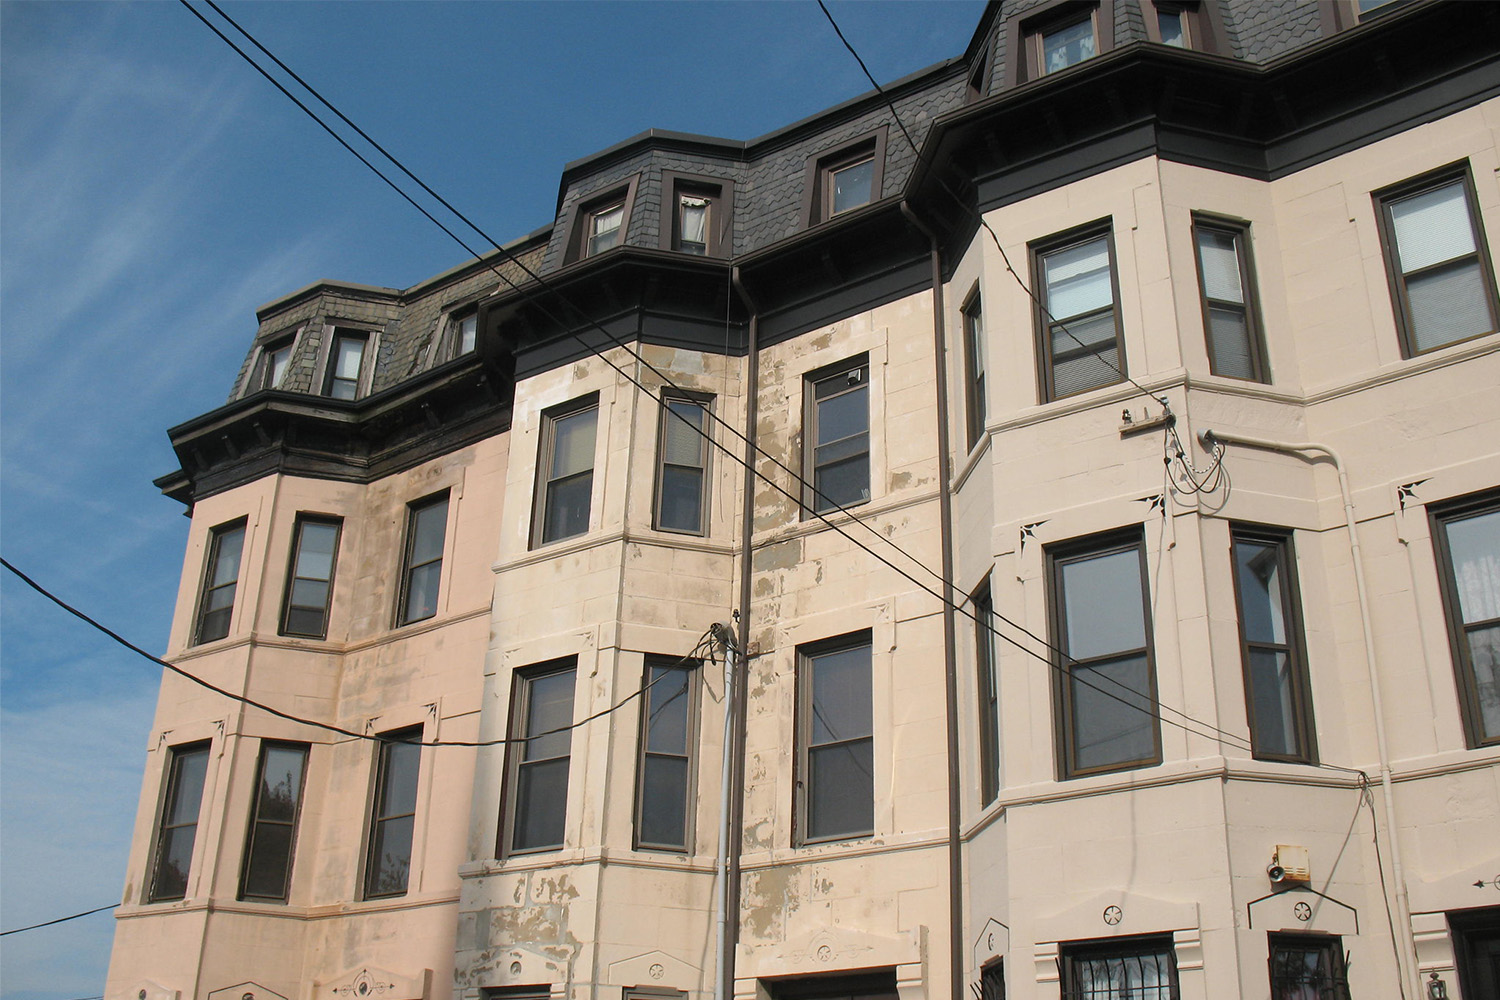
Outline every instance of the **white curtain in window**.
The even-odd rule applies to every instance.
[[[681,200],[681,240],[685,243],[707,244],[708,200],[700,198],[684,197]]]

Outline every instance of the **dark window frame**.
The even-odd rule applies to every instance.
[[[679,205],[682,197],[701,197],[709,202],[706,233],[707,239],[704,256],[723,259],[732,255],[733,241],[734,181],[728,178],[714,177],[663,170],[661,182],[663,210],[659,236],[661,249],[682,252]]]
[[[761,980],[772,1000],[899,1000],[896,972],[893,966],[845,972],[834,972],[808,975],[767,978]]]
[[[437,617],[438,607],[441,602],[442,566],[446,559],[447,535],[452,514],[451,490],[446,489],[408,503],[403,553],[400,571],[400,584],[394,626],[401,627]],[[436,557],[417,563],[413,562],[417,537],[418,520],[427,511],[440,505],[444,506],[443,523],[443,543]],[[412,583],[417,571],[436,564],[438,568],[432,608],[430,612],[413,614],[409,605],[412,594]]]
[[[424,733],[423,726],[417,725],[379,734],[379,739],[369,815],[361,898],[366,900],[404,896],[409,891],[411,870],[416,852],[416,819],[421,803],[421,743]],[[384,826],[407,818],[412,820],[410,842],[399,889],[376,887],[383,870],[377,863],[376,856],[383,841]],[[414,745],[416,754],[416,774],[412,791],[412,811],[390,812],[392,757],[399,747],[410,747]]]
[[[986,376],[983,311],[980,292],[976,284],[960,309],[964,352],[965,421],[967,434],[967,451],[973,451],[984,437],[987,417]]]
[[[1192,215],[1192,232],[1202,320],[1211,373],[1217,376],[1270,384],[1271,378],[1259,301],[1258,287],[1250,242],[1250,223],[1230,217],[1195,211]],[[1237,303],[1224,299],[1210,298],[1199,239],[1200,232],[1233,238],[1238,262],[1243,302]],[[1241,312],[1244,318],[1248,358],[1251,370],[1249,375],[1232,374],[1218,370],[1212,312],[1214,308]]]
[[[1162,763],[1162,750],[1150,586],[1143,530],[1139,526],[1073,539],[1046,548],[1046,568],[1048,615],[1055,668],[1052,673],[1055,747],[1059,780],[1063,780],[1154,766]],[[1148,691],[1144,693],[1145,708],[1137,709],[1149,720],[1152,748],[1149,755],[1084,767],[1076,761],[1075,739],[1078,720],[1073,691],[1073,675],[1076,670],[1125,658],[1129,656],[1144,656]],[[1122,553],[1133,550],[1139,564],[1142,625],[1145,646],[1109,650],[1106,654],[1080,659],[1072,655],[1067,636],[1066,597],[1062,570],[1067,566]],[[1106,682],[1089,689],[1119,704],[1115,685]]]
[[[975,1000],[1005,1000],[1006,993],[1004,969],[1004,958],[1002,956],[991,959],[980,968],[980,981]]]
[[[286,903],[290,895],[291,880],[296,854],[296,838],[300,823],[300,812],[305,799],[307,770],[311,746],[306,743],[266,740],[262,739],[255,774],[256,782],[251,803],[237,899],[264,902]],[[296,799],[291,820],[268,819],[261,816],[265,786],[265,770],[270,751],[295,751],[302,755]],[[263,825],[288,827],[289,831],[283,870],[282,891],[278,894],[252,893],[248,887],[260,829]]]
[[[644,657],[643,686],[650,686],[642,698],[636,758],[636,780],[633,819],[633,846],[636,850],[692,854],[694,841],[694,821],[701,670],[699,661],[649,654]],[[648,792],[647,782],[648,758],[670,757],[682,760],[684,773],[682,831],[679,843],[654,842],[643,839]],[[649,741],[651,724],[659,712],[657,691],[670,689],[667,681],[651,676],[657,671],[676,671],[685,674],[686,715],[683,723],[685,731],[683,753],[670,753],[652,750]]]
[[[802,514],[804,520],[869,503],[873,498],[873,431],[871,415],[870,366],[868,354],[862,354],[808,373],[803,378],[803,441],[802,472],[804,480]],[[820,470],[843,464],[858,458],[860,452],[819,464],[818,450],[840,442],[833,442],[819,446],[818,441],[820,403],[837,398],[855,390],[855,382],[847,381],[855,372],[859,373],[858,387],[865,392],[865,445],[863,453],[866,469],[863,496],[843,502],[832,496],[821,496],[818,484]],[[841,378],[847,380],[844,388],[819,398],[818,387]],[[838,441],[852,441],[858,434],[845,436]]]
[[[847,216],[881,200],[884,181],[888,127],[883,125],[874,130],[827,148],[808,158],[805,171],[802,217],[807,227],[827,222],[836,217],[832,210],[834,192],[831,178],[835,172],[869,159],[873,163],[869,198],[865,203],[840,211],[836,216]]]
[[[1156,968],[1162,970],[1160,959],[1164,956],[1168,981],[1165,987],[1155,987],[1156,998],[1148,992],[1129,991],[1128,996],[1142,1000],[1157,1000],[1166,989],[1165,997],[1176,1000],[1180,997],[1180,984],[1172,934],[1112,938],[1060,943],[1058,960],[1062,1000],[1088,1000],[1096,995],[1101,997],[1121,995],[1112,991],[1102,994],[1093,991],[1085,992],[1079,982],[1080,966],[1086,963],[1140,960],[1149,956],[1157,959]]]
[[[1063,68],[1069,69],[1090,61],[1112,50],[1114,46],[1114,0],[1051,0],[1053,1],[1009,17],[1006,22],[1005,33],[1008,49],[1006,73],[1008,87],[1036,80],[1051,74],[1042,72],[1042,36],[1049,31],[1072,24],[1086,16],[1092,19],[1094,30],[1095,56]]]
[[[211,528],[195,613],[191,645],[199,645],[224,639],[232,632],[234,609],[238,596],[238,584],[244,569],[244,545],[248,537],[248,517],[240,517]],[[237,566],[234,580],[219,584],[213,583],[225,538],[238,532],[239,551],[236,557]],[[217,614],[220,610],[224,611],[222,632],[206,633],[205,626],[210,615]],[[210,605],[215,593],[226,590],[230,592],[228,607],[221,609],[211,609]]]
[[[1500,745],[1500,725],[1492,736],[1486,736],[1481,696],[1473,660],[1473,652],[1467,636],[1471,629],[1500,626],[1500,619],[1480,619],[1475,622],[1464,622],[1448,529],[1453,523],[1484,515],[1500,516],[1500,493],[1487,491],[1428,506],[1428,515],[1444,614],[1444,624],[1452,659],[1460,711],[1467,745],[1471,749]]]
[[[795,847],[867,839],[876,835],[874,809],[875,796],[874,674],[872,631],[865,629],[798,646],[796,650],[796,721],[793,828]],[[814,814],[820,809],[813,787],[813,759],[818,751],[863,742],[870,744],[870,821],[868,828],[836,831],[813,836]],[[815,661],[821,657],[860,649],[866,650],[868,668],[866,678],[870,698],[869,735],[827,740],[814,745],[815,695]],[[825,719],[824,728],[831,728]]]
[[[506,857],[554,852],[566,847],[567,800],[571,784],[573,729],[566,730],[568,754],[533,760],[525,760],[530,741],[525,736],[533,711],[532,694],[536,680],[568,673],[573,679],[573,690],[569,716],[570,726],[577,711],[577,687],[578,665],[576,656],[567,656],[516,670],[512,677],[508,733],[512,743],[507,747],[505,781],[502,798],[497,849],[497,857]],[[564,760],[562,792],[563,812],[560,818],[561,835],[556,843],[517,846],[517,829],[521,822],[521,789],[522,769],[529,765],[554,763]]]
[[[1118,266],[1111,217],[1083,225],[1029,244],[1029,252],[1032,287],[1037,292],[1033,304],[1037,369],[1041,402],[1046,403],[1087,393],[1126,381],[1128,377]],[[1051,291],[1045,282],[1044,260],[1049,256],[1089,244],[1101,239],[1106,242],[1112,300],[1109,308],[1114,328],[1115,360],[1111,366],[1118,375],[1108,380],[1059,394],[1056,387],[1056,363],[1051,336],[1054,326],[1069,329],[1080,320],[1104,315],[1104,308],[1059,318],[1051,312]],[[1066,350],[1064,362],[1099,352],[1080,345]]]
[[[1142,14],[1148,41],[1159,44],[1166,44],[1162,38],[1158,19],[1155,15],[1161,13],[1176,13],[1181,16],[1186,40],[1185,49],[1216,54],[1233,55],[1216,0],[1157,0],[1149,5],[1143,4]]]
[[[600,398],[596,391],[542,411],[541,417],[532,517],[530,548],[535,549],[553,543],[583,536],[592,529],[594,474],[598,466]],[[570,473],[562,477],[553,476],[553,463],[557,421],[591,411],[594,415],[594,451],[587,470]],[[587,511],[583,529],[565,534],[554,534],[549,531],[550,502],[555,484],[588,475],[589,486]]]
[[[970,67],[966,80],[965,104],[973,103],[984,99],[989,94],[994,66],[992,47],[987,44],[981,49]]]
[[[249,382],[251,392],[280,389],[291,371],[296,352],[300,331],[275,335],[265,340],[259,348]],[[284,350],[288,353],[281,377],[273,379],[274,367],[273,357]]]
[[[663,390],[660,399],[653,496],[652,526],[655,530],[704,537],[708,532],[710,482],[709,475],[711,453],[710,440],[710,421],[713,396],[701,393]],[[696,527],[666,526],[663,520],[663,505],[666,475],[668,466],[676,468],[697,468],[699,473],[698,523]],[[703,412],[703,419],[700,425],[701,434],[696,434],[699,444],[699,463],[696,467],[667,462],[667,440],[670,422],[684,423],[669,407],[673,402],[699,407]]]
[[[1313,711],[1301,596],[1296,565],[1294,539],[1292,530],[1259,525],[1236,523],[1230,527],[1231,565],[1235,595],[1243,681],[1253,757],[1259,759],[1316,765],[1318,760],[1315,718]],[[1286,643],[1250,640],[1246,632],[1245,598],[1239,572],[1239,548],[1242,543],[1270,546],[1274,551],[1282,590],[1280,597],[1282,617],[1287,637]],[[1255,709],[1257,703],[1252,658],[1252,651],[1284,652],[1289,662],[1290,682],[1288,692],[1290,698],[1294,735],[1300,751],[1288,754],[1269,751],[1260,746]]]
[[[280,635],[314,639],[326,639],[328,630],[332,598],[342,534],[343,518],[333,515],[299,512],[295,519],[278,631]],[[334,527],[334,536],[329,575],[326,580],[298,575],[304,529],[308,524]],[[291,623],[292,613],[297,610],[313,610],[311,605],[293,606],[297,582],[303,580],[321,582],[326,589],[321,610],[321,628],[314,630],[294,630]]]
[[[639,181],[639,173],[617,183],[608,186],[579,200],[571,210],[568,225],[568,241],[564,255],[564,263],[571,263],[598,256],[626,245]],[[590,252],[592,222],[595,217],[617,206],[623,208],[618,241],[610,247],[596,252]]]
[[[1412,358],[1494,334],[1500,327],[1500,300],[1496,291],[1496,282],[1469,161],[1464,159],[1372,192],[1382,252],[1400,345],[1403,357]],[[1411,309],[1408,285],[1411,274],[1426,275],[1452,266],[1469,257],[1456,257],[1409,272],[1402,270],[1391,206],[1404,199],[1438,190],[1455,184],[1461,187],[1475,247],[1472,257],[1478,269],[1489,317],[1489,329],[1425,348],[1418,346],[1418,333]]]
[[[452,361],[478,351],[479,341],[479,311],[476,304],[453,307],[446,315],[444,323],[445,328],[439,354],[440,362]],[[474,323],[474,344],[465,350],[463,344],[463,325],[472,319]]]
[[[994,611],[990,578],[986,577],[970,598],[974,614],[975,644],[975,660],[978,700],[978,713],[977,717],[981,805],[987,807],[997,799],[1000,786],[1000,727],[997,666],[993,631]]]
[[[192,871],[192,859],[197,847],[196,834],[202,819],[204,794],[207,788],[207,771],[210,764],[211,741],[206,740],[168,747],[169,759],[165,768],[151,855],[152,863],[146,903],[178,901],[184,899]],[[188,760],[200,754],[203,760],[203,770],[199,786],[194,793],[199,799],[198,809],[191,823],[184,822],[172,823],[170,819],[184,790],[182,773]],[[182,872],[182,891],[162,888],[163,864],[178,831],[192,827],[192,838],[188,847],[188,868]]]
[[[335,326],[329,336],[321,389],[321,394],[331,399],[350,402],[365,396],[368,385],[367,373],[371,370],[376,341],[375,331],[349,326]],[[360,343],[360,357],[357,371],[353,379],[338,374],[340,344],[347,341]],[[343,387],[347,387],[348,394],[343,394]]]
[[[1348,964],[1341,937],[1333,935],[1270,932],[1267,936],[1268,970],[1271,1000],[1296,1000],[1307,995],[1306,991],[1309,986],[1317,990],[1317,996],[1326,1000],[1349,1000],[1350,996],[1347,974]],[[1293,954],[1315,953],[1320,957],[1318,963],[1320,975],[1312,982],[1299,971],[1289,968]]]

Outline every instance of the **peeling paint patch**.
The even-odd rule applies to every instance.
[[[756,551],[753,561],[753,571],[760,573],[765,573],[783,569],[794,569],[802,563],[802,547],[800,539],[793,539],[766,547]]]

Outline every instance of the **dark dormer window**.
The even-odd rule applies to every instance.
[[[1114,0],[1053,0],[1007,20],[1007,37],[1016,41],[1015,57],[1007,60],[1007,84],[1016,85],[1067,69],[1108,51],[1113,47]],[[1157,41],[1158,26],[1152,14],[1147,12],[1148,36]]]
[[[860,137],[823,152],[809,161],[808,170],[807,193],[804,199],[804,215],[810,226],[878,200],[882,189],[885,152],[886,130],[883,126],[876,133]]]
[[[569,229],[569,241],[565,254],[565,262],[571,262],[598,255],[624,244],[630,221],[637,179],[633,176],[626,183],[603,190],[581,202],[573,211]]]
[[[589,214],[586,256],[592,256],[614,247],[619,243],[624,219],[624,202],[620,201],[602,207]]]
[[[325,395],[342,400],[354,400],[360,395],[366,355],[369,344],[369,335],[362,331],[336,329],[329,357],[325,381]]]
[[[1226,53],[1229,49],[1227,39],[1215,5],[1194,0],[1158,0],[1153,4],[1145,5],[1143,12],[1148,41],[1169,46],[1211,53]]]
[[[686,175],[664,170],[662,178],[664,209],[661,225],[661,248],[699,256],[729,256],[731,245],[731,217],[733,202],[733,182],[727,179]]]
[[[281,387],[289,368],[294,345],[294,338],[286,338],[268,345],[263,349],[254,387],[258,389],[272,389]]]

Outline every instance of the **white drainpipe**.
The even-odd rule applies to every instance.
[[[1397,936],[1397,956],[1402,980],[1413,992],[1401,991],[1414,999],[1423,996],[1411,932],[1409,903],[1400,851],[1388,748],[1370,608],[1352,498],[1343,461],[1333,448],[1316,442],[1283,442],[1205,429],[1199,439],[1210,452],[1215,442],[1234,443],[1246,446],[1288,453],[1320,452],[1331,460],[1337,472],[1344,509],[1355,579],[1372,700],[1380,779],[1388,830],[1399,932]]]

